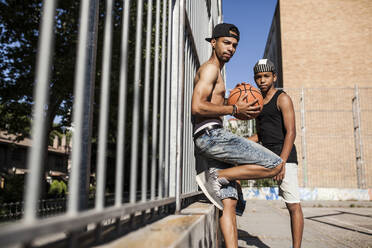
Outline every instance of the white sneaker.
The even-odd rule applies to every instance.
[[[229,183],[228,179],[222,178],[219,179],[217,173],[218,169],[214,168],[209,168],[196,176],[196,181],[203,192],[206,196],[218,209],[223,210],[223,206],[222,201],[220,197],[220,192],[221,186]]]

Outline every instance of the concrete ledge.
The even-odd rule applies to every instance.
[[[218,212],[212,204],[197,202],[182,210],[180,214],[168,216],[152,224],[146,226],[123,237],[104,245],[98,246],[96,247],[115,248],[141,248],[146,247],[157,248],[170,247],[174,248],[207,247],[217,247],[217,228]]]

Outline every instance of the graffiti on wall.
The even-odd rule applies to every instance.
[[[304,201],[315,200],[333,200],[337,201],[358,200],[372,200],[372,189],[348,189],[326,188],[300,188],[300,199]],[[247,199],[272,200],[278,200],[280,199],[278,187],[264,187],[260,188],[252,187],[242,188],[244,198]]]

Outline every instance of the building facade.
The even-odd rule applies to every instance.
[[[371,86],[372,70],[372,1],[368,0],[315,0],[311,1],[279,0],[268,38],[264,55],[274,60],[279,68],[284,88],[311,87],[341,87],[358,85],[363,86]]]
[[[28,172],[27,163],[27,157],[28,151],[31,145],[31,141],[28,137],[20,141],[15,141],[16,136],[14,135],[8,134],[4,131],[0,131],[0,172],[7,174],[25,174]],[[53,140],[53,145],[48,147],[47,163],[43,169],[46,178],[56,176],[65,178],[68,174],[69,156],[71,148],[71,144],[67,144],[66,140],[66,136],[62,136],[60,140],[56,135]]]
[[[309,1],[287,0],[279,0],[276,8],[264,53],[264,57],[272,59],[278,68],[279,79],[276,86],[284,88],[287,93],[291,96],[295,107],[297,132],[296,145],[299,152],[300,170],[300,181],[303,187],[372,188],[372,156],[369,152],[372,148],[372,10],[372,0],[317,0]]]

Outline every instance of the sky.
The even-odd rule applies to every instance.
[[[267,40],[276,6],[277,0],[222,0],[222,4],[223,22],[231,23],[237,26],[240,32],[240,40],[235,54],[226,65],[226,86],[227,90],[231,90],[237,83],[246,82],[255,85],[253,77],[253,67],[258,60],[262,58]]]

